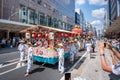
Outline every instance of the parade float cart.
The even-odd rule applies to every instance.
[[[35,53],[34,58],[33,56],[34,61],[47,63],[52,64],[54,64],[58,62],[58,56],[56,51],[51,49],[44,49],[43,47],[38,49],[36,48],[34,48],[38,50],[38,52],[39,52],[40,49],[40,53],[39,53]],[[66,58],[70,56],[70,53],[69,52],[65,52],[64,57]],[[39,54],[41,55],[36,55]],[[36,50],[35,49],[35,51],[36,51]],[[43,52],[42,53],[42,51],[43,51]]]
[[[34,52],[33,59],[36,63],[37,60],[37,62],[41,62],[50,64],[54,64],[58,62],[58,54],[56,50],[57,46],[57,45],[63,37],[66,38],[68,38],[70,34],[71,37],[75,36],[74,35],[72,32],[64,30],[53,28],[45,26],[38,25],[21,31],[23,33],[25,33],[27,39],[42,39],[44,38],[43,42],[45,39],[48,43],[48,45],[46,46],[34,46],[33,49]],[[70,56],[70,53],[67,47],[67,45],[64,45],[64,48],[65,52],[64,57],[66,58]],[[42,41],[41,43],[43,43]],[[55,40],[56,39],[58,40]]]

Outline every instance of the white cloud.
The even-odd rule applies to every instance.
[[[94,21],[93,22],[92,20],[91,25],[96,27],[97,26],[101,26],[101,21],[100,20],[96,20]]]
[[[85,4],[85,0],[76,0],[76,4],[81,5]]]
[[[106,5],[107,3],[107,1],[103,0],[89,0],[89,4],[94,5]]]
[[[97,29],[95,30],[102,30],[102,22],[99,20],[94,20],[96,21],[92,21],[90,24],[94,27]]]
[[[92,10],[92,16],[98,18],[104,18],[105,12],[105,8],[99,8],[101,9]]]

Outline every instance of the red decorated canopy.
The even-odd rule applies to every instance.
[[[82,34],[82,30],[79,26],[75,26],[72,30],[73,33],[78,34]]]

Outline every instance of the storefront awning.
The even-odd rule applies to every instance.
[[[32,25],[23,23],[12,21],[1,19],[0,20],[0,30],[9,30],[11,32],[18,32],[22,30],[30,27],[34,25]]]

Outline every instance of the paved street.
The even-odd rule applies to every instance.
[[[1,50],[0,55],[0,80],[39,80],[37,79],[42,80],[60,80],[63,75],[59,74],[58,69],[58,64],[53,65],[47,64],[46,64],[42,66],[43,63],[34,63],[30,73],[31,75],[28,77],[27,78],[25,77],[24,76],[26,68],[26,65],[20,68],[16,68],[16,66],[19,60],[19,54],[16,49],[17,48],[12,48],[14,49],[8,49],[4,50],[6,49]],[[65,71],[69,71],[73,65],[79,60],[77,59],[74,63],[74,64],[69,64],[69,58],[68,58],[66,59],[65,60]],[[83,51],[79,53],[78,52],[79,58],[86,52]]]

